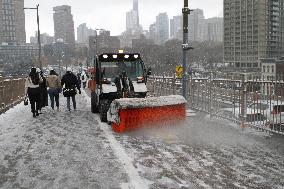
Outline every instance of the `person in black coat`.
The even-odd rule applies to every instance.
[[[66,74],[62,77],[61,84],[63,87],[63,94],[67,99],[67,107],[68,111],[71,111],[70,102],[70,98],[72,98],[73,106],[74,110],[76,110],[76,101],[75,97],[77,93],[76,88],[78,89],[80,95],[81,93],[80,88],[78,84],[78,80],[76,75],[72,73],[72,70],[69,66],[66,71]]]
[[[38,72],[37,72],[36,68],[31,68],[31,71],[29,75],[26,79],[25,86],[25,90],[26,96],[28,96],[30,101],[31,107],[31,112],[33,113],[33,117],[39,116],[40,104],[40,90],[39,86],[41,82],[42,84],[42,79]]]
[[[39,84],[40,92],[40,105],[39,114],[41,114],[41,112],[42,108],[48,106],[48,97],[47,86],[46,79],[43,74],[43,73],[40,69],[36,70],[38,71],[43,81],[43,82]]]

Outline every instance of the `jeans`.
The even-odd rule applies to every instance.
[[[76,102],[75,95],[73,96],[67,97],[67,108],[70,112],[71,108],[70,110],[70,98],[72,98],[73,105],[74,111],[76,108]]]
[[[48,92],[50,98],[51,104],[52,109],[54,109],[54,100],[55,100],[57,108],[58,106],[59,108],[59,89],[49,89]]]
[[[40,108],[40,89],[38,88],[28,88],[28,96],[30,101],[31,107],[31,112],[33,113],[37,113],[37,112]]]

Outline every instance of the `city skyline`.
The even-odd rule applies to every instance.
[[[85,23],[92,28],[105,28],[106,30],[110,30],[112,35],[120,35],[125,29],[125,13],[133,8],[133,0],[126,0],[122,3],[114,0],[107,0],[103,3],[99,1],[86,0],[84,5],[83,3],[77,1],[59,0],[55,2],[40,0],[25,0],[25,7],[32,7],[39,3],[40,5],[40,27],[42,33],[47,33],[54,36],[53,29],[52,8],[59,5],[71,5],[76,29],[80,24]],[[180,0],[173,2],[169,0],[165,0],[160,6],[159,3],[148,0],[139,0],[139,6],[140,22],[144,29],[148,29],[150,24],[154,22],[157,15],[162,12],[167,12],[169,18],[181,14],[181,10],[184,2]],[[190,2],[190,9],[199,8],[204,10],[205,16],[206,18],[218,16],[222,16],[223,5],[222,0],[207,0],[207,3],[201,3],[198,1],[194,1]],[[29,37],[33,35],[36,30],[36,25],[35,14],[32,10],[26,13],[26,25],[27,41],[29,41]],[[110,10],[110,14],[115,11],[115,16],[111,20],[106,10]],[[106,9],[106,4],[111,4],[111,6]]]

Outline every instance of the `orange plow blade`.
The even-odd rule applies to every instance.
[[[118,99],[113,101],[111,105],[110,109],[108,113],[108,121],[112,122],[112,127],[113,131],[120,133],[137,129],[143,127],[151,127],[157,125],[165,124],[171,122],[176,123],[176,122],[184,120],[186,116],[186,106],[185,108],[186,100],[182,96],[176,95],[166,96],[146,98],[145,99],[137,98]]]

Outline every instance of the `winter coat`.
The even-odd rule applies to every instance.
[[[41,96],[41,103],[40,101],[41,107],[49,106],[48,105],[48,98],[47,87],[47,83],[46,78],[42,76],[42,81],[39,85]]]
[[[76,95],[76,92],[74,94],[73,90],[76,91],[76,88],[80,91],[79,84],[78,86],[78,81],[76,75],[75,75],[71,72],[66,72],[66,74],[62,77],[61,84],[63,87],[64,85],[63,94],[65,97],[74,96]]]
[[[29,88],[39,88],[39,84],[37,85],[33,84],[33,83],[30,77],[27,77],[25,83],[25,92],[27,95],[28,89]],[[42,77],[39,75],[39,83],[42,83],[43,81]]]
[[[60,79],[57,75],[50,75],[49,77],[48,75],[47,82],[47,87],[49,87],[51,89],[60,89],[62,88],[61,84]]]

